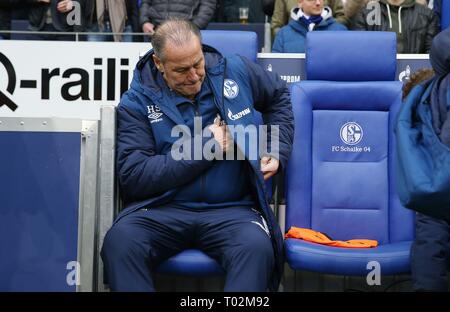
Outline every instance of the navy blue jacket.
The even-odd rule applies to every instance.
[[[217,162],[204,159],[198,160],[174,160],[170,152],[174,142],[180,138],[170,136],[172,128],[177,125],[186,125],[177,107],[171,101],[170,95],[164,93],[165,88],[158,84],[158,72],[152,58],[153,51],[149,51],[139,62],[136,67],[131,87],[123,96],[117,110],[117,170],[125,207],[116,220],[131,212],[144,207],[149,208],[170,203],[184,186],[206,173]],[[222,118],[229,125],[258,125],[255,110],[261,112],[265,125],[279,125],[280,134],[279,153],[280,169],[285,167],[292,148],[294,124],[289,92],[285,83],[276,75],[240,56],[223,58],[215,49],[203,45],[206,67],[206,74],[214,95],[214,101]],[[260,169],[260,161],[251,159],[245,154],[249,167],[251,188],[256,202],[256,208],[262,212],[268,224],[272,239],[277,264],[270,288],[276,291],[282,274],[283,262],[283,238],[274,216],[269,206],[266,187]],[[232,79],[239,85],[239,93],[234,99],[227,98],[223,95],[225,79]],[[251,112],[236,118],[236,114],[247,109]],[[220,189],[220,180],[217,185]]]

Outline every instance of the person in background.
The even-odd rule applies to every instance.
[[[447,268],[447,263],[449,258],[448,251],[448,244],[450,241],[450,231],[449,220],[442,220],[420,213],[416,213],[416,232],[415,239],[411,248],[411,272],[413,287],[414,291],[448,291]],[[423,69],[412,75],[410,81],[405,85],[403,96],[405,101],[416,101],[422,97],[422,93],[409,93],[415,85],[435,82],[429,99],[424,99],[430,103],[433,120],[433,126],[442,143],[450,147],[450,29],[447,29],[436,36],[433,41],[430,53],[430,59],[433,69]]]
[[[374,8],[370,6],[363,7],[356,15],[353,30],[380,31],[391,31],[397,33],[397,53],[429,53],[433,38],[439,31],[438,17],[427,7],[418,3],[414,0],[379,0],[379,7],[381,11],[379,15],[374,15]]]
[[[273,14],[271,19],[271,23],[272,37],[274,37],[283,26],[287,25],[291,18],[292,10],[298,7],[298,0],[275,0]],[[335,20],[343,25],[347,26],[349,21],[345,15],[342,0],[325,0],[324,5],[329,7],[331,9],[331,13]]]
[[[344,6],[344,10],[345,14],[348,19],[348,22],[346,26],[350,29],[354,27],[354,20],[357,13],[372,0],[346,0]]]
[[[143,33],[147,33],[151,36],[159,25],[170,17],[184,18],[192,22],[201,29],[205,29],[208,24],[214,16],[216,8],[216,0],[142,0],[142,4],[140,10],[140,22]]]
[[[124,39],[123,35],[108,35],[108,33],[124,33],[126,29],[128,19],[127,15],[129,7],[127,7],[127,3],[131,7],[129,0],[86,0],[86,16],[89,23],[88,27],[90,32],[96,32],[99,34],[92,35],[88,35],[88,41],[112,41],[119,42],[124,41]],[[131,31],[131,24],[126,31]],[[131,39],[127,39],[126,41],[131,41]]]
[[[428,0],[428,7],[433,10],[438,17],[439,19],[439,28],[441,28],[441,23],[442,5],[442,0]]]
[[[306,36],[309,31],[318,31],[331,30],[338,31],[347,30],[347,28],[341,24],[336,22],[332,16],[331,11],[328,7],[324,7],[324,0],[298,0],[299,7],[293,9],[291,16],[292,20],[278,32],[273,43],[272,52],[277,53],[304,53],[305,51]]]
[[[14,2],[18,2],[16,1],[11,0],[8,0],[0,2],[0,39],[9,39],[10,35],[6,33],[2,33],[1,31],[4,30],[8,31],[11,30],[11,16],[12,12],[11,11],[14,5],[13,1]]]
[[[139,23],[139,12],[141,1],[142,0],[127,0],[126,2],[125,0],[127,10],[127,14],[128,18],[127,21],[129,26],[131,26],[131,29],[133,33],[140,33],[143,31],[142,30]],[[135,35],[132,39],[132,41],[137,42],[143,42],[143,36]]]
[[[69,22],[68,15],[74,8],[73,0],[28,0],[32,2],[29,9],[29,16],[30,30],[35,31],[62,32],[80,32],[84,31],[85,21],[81,19],[83,16],[82,14],[80,18],[80,23],[72,25]],[[39,40],[66,40],[68,41],[75,40],[75,36],[69,35],[36,34],[33,38]],[[84,0],[77,0],[81,7],[85,6]]]

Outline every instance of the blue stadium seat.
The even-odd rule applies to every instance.
[[[203,43],[211,46],[215,48],[225,56],[229,56],[231,54],[236,54],[244,56],[253,61],[256,62],[257,58],[258,48],[258,40],[256,32],[244,31],[236,31],[214,30],[203,30],[201,31]]]
[[[367,275],[372,261],[377,261],[380,265],[382,275],[410,272],[409,254],[413,235],[414,215],[400,204],[394,184],[395,162],[395,145],[393,126],[401,101],[402,83],[395,80],[396,64],[396,40],[394,32],[310,32],[307,37],[306,58],[307,80],[296,84],[292,87],[292,101],[296,125],[293,151],[287,172],[287,191],[286,230],[293,226],[312,229],[325,233],[335,240],[362,238],[378,240],[379,246],[375,248],[343,248],[326,246],[295,239],[286,239],[285,244],[288,265],[293,269],[340,275]]]
[[[253,32],[257,34],[258,41],[257,45],[260,52],[264,47],[265,41],[265,23],[250,23],[246,24],[227,22],[212,22],[208,24],[206,29],[207,31],[211,30],[234,31],[238,31],[243,32],[241,31]]]

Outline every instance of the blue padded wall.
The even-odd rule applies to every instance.
[[[67,264],[72,261],[77,261],[78,219],[80,156],[80,133],[26,132],[0,132],[0,145],[2,149],[0,157],[0,291],[75,291],[75,285],[68,285],[66,278],[70,272],[67,268]]]

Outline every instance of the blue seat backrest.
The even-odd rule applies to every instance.
[[[391,81],[395,79],[396,69],[396,46],[395,33],[389,32],[377,32],[371,33],[363,31],[340,32],[334,31],[308,32],[306,47],[306,76],[308,80],[347,81]]]
[[[256,32],[244,31],[206,30],[201,30],[202,38],[203,43],[211,46],[215,48],[225,56],[236,54],[247,57],[250,60],[256,62],[257,58],[258,48],[258,40]]]
[[[319,36],[308,35],[307,50],[307,75],[320,80],[304,81],[292,86],[292,101],[296,125],[293,151],[290,160],[287,179],[287,209],[286,227],[295,226],[305,227],[324,232],[336,239],[368,238],[377,240],[382,244],[412,239],[413,215],[399,203],[394,181],[395,147],[393,128],[398,110],[401,104],[401,82],[395,81],[395,36],[388,33],[366,32],[368,33],[353,32],[353,39],[343,32],[337,33],[313,32]],[[353,54],[352,48],[360,48],[358,55],[352,55],[355,59],[347,59],[348,53]],[[330,52],[325,46],[333,46],[333,57],[329,57]],[[371,49],[384,52],[376,56]],[[377,81],[368,81],[371,73]],[[379,67],[381,63],[394,68]]]

